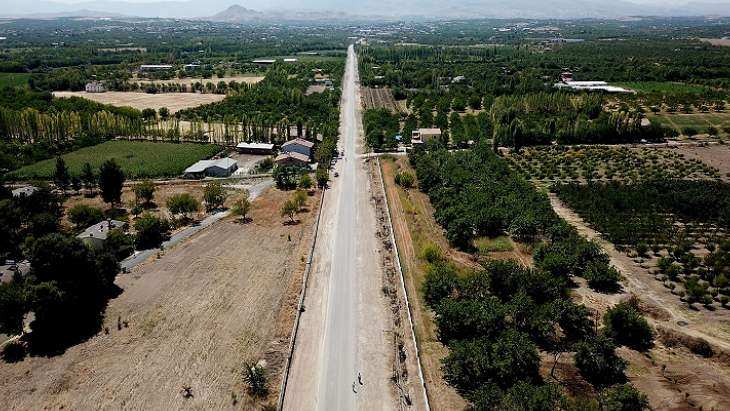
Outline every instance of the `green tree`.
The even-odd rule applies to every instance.
[[[317,183],[320,188],[326,188],[329,181],[329,174],[328,170],[323,168],[319,168],[316,172],[316,177]]]
[[[313,185],[313,181],[310,175],[306,173],[301,176],[301,177],[299,181],[298,186],[300,189],[309,190]]]
[[[124,173],[115,160],[111,159],[104,162],[100,168],[99,181],[99,186],[101,191],[102,199],[113,207],[120,203],[123,186],[125,179]]]
[[[159,117],[163,120],[167,120],[170,116],[170,112],[168,108],[166,107],[162,107],[158,109]]]
[[[584,378],[596,387],[604,387],[623,382],[625,378],[624,372],[626,368],[626,362],[616,355],[614,343],[608,338],[600,335],[596,337],[576,344],[575,364]]]
[[[302,209],[306,204],[307,199],[308,197],[306,192],[302,190],[296,190],[292,197],[292,200],[296,206],[297,207],[297,211],[301,211]]]
[[[63,158],[59,156],[56,159],[56,163],[54,175],[54,181],[55,185],[65,193],[71,182],[70,174],[68,169]]]
[[[93,195],[94,189],[97,184],[97,178],[94,173],[91,164],[87,162],[82,168],[81,179],[85,188]]]
[[[142,116],[146,121],[155,120],[157,116],[157,114],[155,110],[151,108],[146,108],[142,110]]]
[[[289,217],[291,224],[295,223],[295,221],[294,217],[298,210],[297,204],[292,201],[293,200],[288,200],[284,202],[280,211],[282,217],[287,216]]]
[[[152,181],[147,179],[139,182],[134,185],[132,189],[135,195],[136,202],[138,203],[141,201],[146,207],[150,205],[154,197],[154,194],[156,190],[156,186]]]
[[[641,314],[637,308],[635,300],[630,300],[618,304],[606,312],[603,318],[605,326],[604,333],[618,344],[627,346],[638,350],[643,351],[651,347],[654,339],[654,333],[647,321]]]
[[[166,204],[170,212],[174,215],[182,215],[185,220],[189,219],[190,215],[200,210],[201,207],[200,202],[188,193],[178,193],[168,198]]]
[[[18,334],[22,331],[23,323],[23,318],[27,310],[26,290],[20,281],[13,281],[9,282],[4,282],[0,283],[0,311],[2,314],[0,317],[0,333],[10,335],[14,335]]]
[[[248,387],[248,393],[255,397],[265,397],[268,393],[268,379],[266,371],[263,365],[247,363],[244,365],[243,378]]]
[[[459,281],[455,268],[451,264],[443,262],[430,265],[426,273],[422,288],[423,297],[426,303],[433,308],[437,307],[443,300],[451,295],[458,285]]]
[[[145,213],[135,221],[134,227],[136,232],[135,243],[136,248],[141,250],[160,247],[159,246],[167,239],[170,227],[168,222],[149,213]]]
[[[101,209],[84,204],[76,204],[68,210],[68,217],[71,222],[74,223],[78,230],[82,230],[90,226],[100,222],[105,218]]]
[[[242,221],[245,222],[247,221],[247,217],[251,210],[252,204],[249,198],[249,194],[247,191],[244,195],[235,202],[232,208],[232,213],[241,217]]]
[[[227,193],[220,182],[209,182],[204,188],[203,193],[203,197],[205,204],[206,210],[209,212],[222,207],[227,197]]]

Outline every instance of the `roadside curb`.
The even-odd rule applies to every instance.
[[[325,195],[327,189],[323,187],[320,201],[319,208],[313,231],[313,238],[308,257],[302,281],[302,288],[300,294],[294,323],[289,345],[289,350],[282,380],[276,410],[281,411],[283,408],[283,403],[288,382],[288,377],[290,372],[292,361],[302,310],[307,289],[309,275],[310,275],[315,247],[317,242],[319,225],[321,217]]]
[[[395,239],[387,193],[381,167],[380,158],[376,157],[378,172],[385,200],[386,213],[388,220],[388,224],[390,228],[390,241],[392,242],[395,255],[396,267],[398,272],[407,310],[408,323],[411,331],[411,335],[418,367],[418,372],[421,383],[426,411],[430,411],[430,405],[428,397],[428,392],[422,370],[422,364],[411,313],[411,307],[409,301],[409,296],[406,288],[397,244]]]

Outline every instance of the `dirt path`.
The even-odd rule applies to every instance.
[[[244,362],[265,359],[270,373],[272,398],[276,398],[278,377],[284,360],[303,268],[303,259],[311,231],[312,212],[300,214],[301,225],[283,225],[277,211],[289,194],[273,190],[254,202],[253,221],[245,225],[231,218],[219,222],[166,253],[162,258],[142,265],[129,274],[118,276],[117,283],[123,290],[122,294],[110,302],[104,323],[107,330],[55,357],[30,357],[19,363],[0,363],[0,402],[7,409],[252,409],[255,403],[246,396],[241,374]],[[185,400],[180,393],[182,385],[190,385],[194,397]],[[117,329],[118,319],[129,324]],[[310,205],[317,204],[316,197],[309,200]]]

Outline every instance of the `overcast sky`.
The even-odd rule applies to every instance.
[[[636,4],[668,5],[666,4],[677,5],[681,5],[689,3],[689,0],[626,0]],[[179,1],[177,0],[117,0],[120,1],[132,2],[139,3],[169,1]],[[730,0],[700,0],[704,3],[727,4],[730,8]],[[80,3],[90,1],[88,0],[48,0],[63,3]],[[247,1],[243,0],[238,1],[234,0],[231,0],[231,4],[240,4],[244,6],[246,5]],[[604,3],[604,0],[579,0],[577,3],[584,1],[588,3],[594,2],[597,3]],[[343,4],[348,4],[351,0],[341,0]],[[38,0],[30,0],[31,3],[40,1]],[[505,0],[505,3],[509,3],[509,0]]]

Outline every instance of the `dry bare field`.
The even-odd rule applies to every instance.
[[[397,111],[398,107],[395,101],[392,93],[389,88],[373,88],[363,87],[362,92],[363,106],[365,110],[381,108],[385,108],[393,112]]]
[[[52,93],[56,97],[82,97],[99,103],[117,106],[126,106],[141,110],[147,108],[151,108],[156,110],[162,107],[167,107],[171,114],[181,110],[220,101],[224,99],[225,95],[218,94],[174,93],[150,94],[138,92],[118,92],[112,91],[101,93],[87,93],[82,91],[76,92],[61,91]]]
[[[152,260],[117,278],[117,284],[124,291],[109,302],[103,326],[106,330],[54,357],[29,357],[18,363],[0,363],[0,401],[5,409],[253,409],[258,406],[246,394],[241,372],[246,361],[266,360],[271,392],[265,403],[275,402],[290,334],[318,197],[311,197],[308,202],[311,211],[299,215],[300,225],[285,225],[277,210],[290,194],[272,190],[255,201],[251,222],[244,224],[233,218],[225,219],[165,253],[159,260]],[[190,386],[193,396],[185,399],[181,393],[182,386]]]
[[[725,37],[727,38],[702,38],[701,40],[705,42],[707,42],[715,46],[730,46],[730,38]]]
[[[699,160],[708,165],[715,168],[719,171],[721,177],[726,180],[730,180],[730,146],[717,144],[710,144],[708,145],[683,145],[670,149],[679,153],[684,154],[687,158]]]

